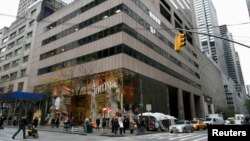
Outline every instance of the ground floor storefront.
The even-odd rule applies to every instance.
[[[150,104],[152,108],[150,112],[159,112],[173,116],[182,119],[191,119],[195,117],[203,117],[202,98],[200,95],[182,90],[170,84],[166,84],[151,78],[147,77],[126,69],[119,69],[92,75],[87,77],[77,78],[73,80],[78,82],[78,93],[73,94],[73,86],[67,85],[54,88],[51,92],[51,98],[47,103],[44,111],[45,117],[44,117],[47,124],[54,118],[58,118],[63,124],[63,121],[73,119],[76,124],[82,124],[85,118],[89,118],[94,120],[98,117],[103,117],[110,118],[117,112],[124,114],[131,113],[135,114],[135,115],[146,111],[146,105]]]

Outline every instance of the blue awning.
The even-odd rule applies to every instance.
[[[46,99],[47,99],[47,95],[46,94],[36,93],[22,92],[16,91],[18,92],[14,92],[8,93],[0,94],[0,100],[29,100],[38,101],[42,101]]]

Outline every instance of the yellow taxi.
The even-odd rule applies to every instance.
[[[196,130],[200,130],[201,129],[206,130],[207,126],[204,122],[203,124],[203,121],[198,120],[194,120],[193,122],[192,120],[193,129]]]

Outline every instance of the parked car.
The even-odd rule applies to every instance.
[[[201,129],[206,130],[207,126],[203,121],[198,120],[194,120],[193,122],[192,120],[192,123],[194,130],[200,130]]]
[[[175,125],[171,125],[169,128],[170,133],[177,132],[183,132],[184,133],[189,132],[193,132],[194,128],[193,130],[193,126],[190,121],[184,120],[181,120],[177,121]]]

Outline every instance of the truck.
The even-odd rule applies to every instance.
[[[203,122],[207,124],[208,125],[224,125],[225,123],[225,122],[221,114],[209,114],[204,120]]]

